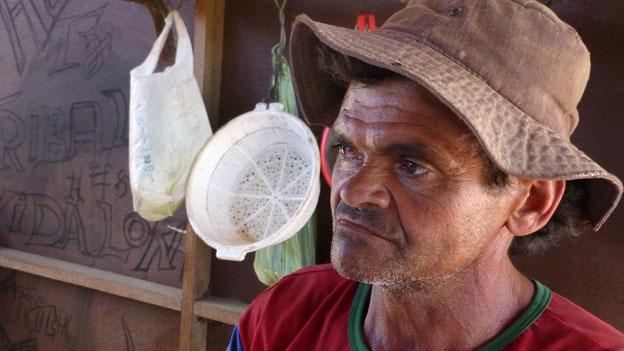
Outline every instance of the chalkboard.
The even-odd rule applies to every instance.
[[[0,0],[0,245],[177,287],[182,284],[184,235],[175,229],[185,229],[187,222],[183,208],[173,218],[150,224],[133,212],[128,177],[128,114],[129,70],[142,62],[156,37],[155,25],[149,10],[140,4],[121,0]],[[176,349],[178,344],[179,313],[17,272],[0,276],[0,350],[83,350],[100,349],[121,350]],[[195,2],[190,0],[171,0],[164,3],[170,8],[179,8],[192,37]]]
[[[0,244],[6,246],[180,287],[183,257],[183,234],[174,228],[184,229],[187,220],[182,210],[177,216],[157,223],[149,223],[133,212],[128,177],[128,71],[144,59],[156,35],[149,11],[140,5],[124,1],[73,1],[69,0],[21,1],[0,0],[0,143]],[[193,3],[184,1],[181,8],[189,28],[193,28]]]

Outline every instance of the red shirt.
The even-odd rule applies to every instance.
[[[368,350],[362,334],[362,325],[370,295],[370,286],[343,278],[329,264],[305,268],[287,276],[258,296],[240,319],[230,345],[231,350],[259,351],[296,350],[317,350],[321,351],[338,350]],[[624,335],[588,312],[539,283],[535,282],[536,292],[531,304],[513,323],[496,337],[481,347],[480,350],[624,350]]]

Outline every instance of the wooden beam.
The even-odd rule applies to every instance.
[[[83,287],[177,311],[181,311],[182,289],[147,281],[77,264],[43,256],[7,248],[0,247],[0,267],[14,270],[66,283]],[[193,315],[200,318],[233,325],[247,308],[247,304],[227,298],[208,296],[193,302]],[[197,286],[205,286],[208,275],[200,275],[200,281]],[[186,316],[189,321],[194,318]],[[209,259],[210,254],[203,256]],[[202,249],[206,248],[205,244]]]
[[[64,261],[8,248],[0,247],[0,266],[67,283],[142,302],[178,311],[180,310],[182,294],[181,289],[173,287],[102,270]]]
[[[219,111],[221,84],[221,71],[225,6],[225,0],[197,0],[196,5],[193,42],[194,50],[194,72],[200,88],[213,130],[219,128]],[[187,228],[185,251],[185,264],[184,268],[180,331],[180,350],[206,350],[207,325],[204,320],[196,317],[194,311],[194,302],[208,293],[212,252],[197,236],[189,224]]]
[[[244,313],[248,306],[249,305],[239,301],[226,298],[212,296],[208,296],[199,300],[194,303],[194,312],[196,316],[212,320],[231,325],[235,325],[238,321],[239,317]]]
[[[211,125],[214,131],[219,125],[219,110],[221,94],[221,74],[223,43],[223,36],[225,16],[225,0],[196,0],[196,6],[194,32],[193,42],[194,50],[194,72],[203,96],[209,117]]]
[[[194,232],[191,226],[188,224],[185,240],[185,256],[182,295],[180,330],[180,350],[185,351],[206,349],[206,340],[207,326],[204,321],[195,316],[194,311],[194,302],[198,299],[205,295],[208,291],[210,276],[210,270],[212,254],[210,248],[205,245]]]

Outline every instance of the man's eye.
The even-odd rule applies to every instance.
[[[420,175],[425,173],[429,171],[428,170],[427,168],[422,166],[415,162],[408,160],[405,159],[401,161],[400,168],[405,171],[412,175]]]
[[[345,144],[336,144],[335,147],[336,147],[341,158],[346,159],[358,159],[362,156],[352,148],[349,146]]]

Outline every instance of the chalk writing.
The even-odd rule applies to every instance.
[[[115,188],[117,198],[121,198],[125,196],[128,192],[129,188],[129,177],[127,174],[125,169],[120,169],[117,173],[117,177],[116,181],[114,185],[114,190]]]
[[[0,186],[0,237],[13,247],[54,255],[54,250],[66,250],[64,257],[89,257],[88,263],[96,265],[97,259],[105,259],[103,266],[115,261],[136,272],[168,271],[167,276],[182,274],[183,233],[166,229],[167,225],[183,229],[187,223],[173,218],[157,223],[149,223],[131,211],[129,176],[127,168],[128,128],[128,100],[125,92],[128,82],[118,79],[130,67],[120,68],[126,62],[139,57],[125,52],[120,56],[117,51],[121,37],[110,12],[116,7],[108,1],[88,2],[71,2],[67,0],[0,0],[0,45],[4,50],[1,58],[10,82],[0,93],[0,179],[9,179]],[[52,309],[43,307],[33,311],[26,317],[33,332],[46,334],[47,319],[54,320]],[[165,0],[170,8],[178,8],[188,0]],[[129,330],[125,341],[134,348]]]
[[[28,163],[34,166],[33,169],[40,165],[48,163],[57,163],[62,162],[66,159],[69,148],[69,143],[68,138],[63,135],[68,133],[64,131],[64,113],[62,108],[50,108],[43,106],[38,107],[32,107],[29,114],[30,120],[28,131],[24,144],[28,144]]]
[[[25,72],[28,62],[42,54],[51,54],[54,58],[54,66],[49,74],[55,74],[73,68],[82,67],[85,78],[89,79],[99,72],[102,66],[103,59],[112,52],[112,41],[114,29],[101,25],[101,19],[108,5],[106,4],[78,15],[64,15],[69,0],[44,1],[26,0],[16,0],[11,3],[7,0],[0,0],[0,18],[6,29],[16,69],[20,76]],[[25,39],[35,45],[26,45]]]
[[[96,200],[96,207],[102,224],[99,229],[87,235],[81,211],[75,202],[68,201],[64,206],[52,197],[45,194],[16,192],[9,190],[3,190],[0,196],[0,231],[27,236],[24,244],[28,246],[44,246],[62,249],[66,248],[68,243],[76,243],[81,253],[86,256],[98,257],[113,256],[123,260],[127,259],[127,252],[114,246],[111,240],[112,206],[104,201]]]
[[[102,94],[114,104],[115,108],[116,124],[113,139],[113,146],[128,146],[128,116],[126,112],[128,109],[127,101],[122,91],[117,89],[113,89],[111,90],[103,90]]]
[[[123,330],[124,334],[126,349],[128,351],[133,351],[136,349],[135,348],[132,336],[129,328],[127,324],[127,323],[123,317],[121,317],[122,325]]]
[[[21,323],[29,336],[38,335],[45,335],[53,339],[57,337],[65,337],[72,318],[72,314],[57,306],[48,302],[39,295],[36,288],[29,286],[22,286],[15,284],[15,279],[6,279],[10,282],[0,287],[0,300],[5,301],[4,307],[10,321]],[[27,342],[22,342],[22,346],[30,344]],[[17,347],[16,350],[22,350]]]
[[[84,199],[81,194],[80,191],[81,176],[79,174],[77,177],[72,169],[72,175],[65,178],[70,182],[69,188],[69,192],[66,198],[71,202],[76,204],[80,202],[84,202]]]
[[[103,125],[102,110],[100,104],[94,101],[83,101],[72,104],[70,110],[69,143],[70,147],[69,152],[66,157],[67,161],[77,156],[79,145],[88,145],[85,149],[93,155],[102,150],[103,132]]]
[[[95,203],[98,227],[87,233],[81,207],[77,205],[80,198],[80,185],[74,184],[66,197],[64,204],[45,194],[18,192],[11,190],[0,190],[0,231],[27,237],[23,243],[28,246],[43,246],[64,249],[70,244],[76,245],[82,255],[96,258],[113,257],[127,262],[131,252],[137,250],[138,256],[131,269],[138,271],[149,271],[154,264],[158,271],[177,269],[176,257],[183,252],[182,242],[183,234],[171,229],[157,230],[158,224],[149,223],[134,212],[127,215],[123,222],[123,237],[125,245],[116,245],[112,239],[113,207],[110,203],[96,198]],[[176,227],[183,228],[186,224],[173,219],[161,222]],[[79,179],[74,174],[71,179]]]
[[[174,264],[176,255],[183,252],[182,244],[183,234],[174,230],[169,229],[165,231],[156,230],[155,225],[151,224],[142,218],[136,213],[129,213],[124,220],[124,236],[127,246],[133,248],[141,248],[142,252],[138,261],[132,270],[139,271],[148,271],[156,259],[157,263],[157,270],[172,270],[177,268]],[[183,227],[185,223],[174,223],[172,227]],[[166,223],[172,223],[174,219],[169,219]]]
[[[101,68],[105,56],[111,52],[112,34],[104,31],[100,28],[92,28],[88,31],[80,34],[83,38],[85,40],[86,54],[82,62],[84,69],[84,76],[88,79],[95,75]]]
[[[14,171],[20,173],[26,173],[35,169],[42,164],[52,164],[69,162],[82,152],[90,153],[92,161],[101,153],[127,146],[127,101],[121,90],[106,90],[101,92],[102,99],[90,101],[80,101],[73,103],[68,107],[52,107],[31,105],[28,123],[25,118],[8,109],[0,109],[0,172],[7,171]],[[102,111],[105,106],[110,112],[105,122]],[[110,129],[113,133],[104,133]]]
[[[25,130],[25,126],[21,118],[12,112],[6,109],[0,110],[0,143],[2,146],[0,149],[0,171],[8,170],[12,168],[20,172],[24,172],[25,170],[19,157],[18,158],[17,150],[22,144],[26,132]]]
[[[0,106],[13,103],[17,100],[18,100],[22,93],[20,90],[19,92],[0,98]]]
[[[99,165],[95,164],[89,166],[89,177],[91,180],[91,188],[95,191],[99,191],[99,199],[103,201],[107,189],[111,184],[106,180],[112,166],[109,162],[103,165]]]

